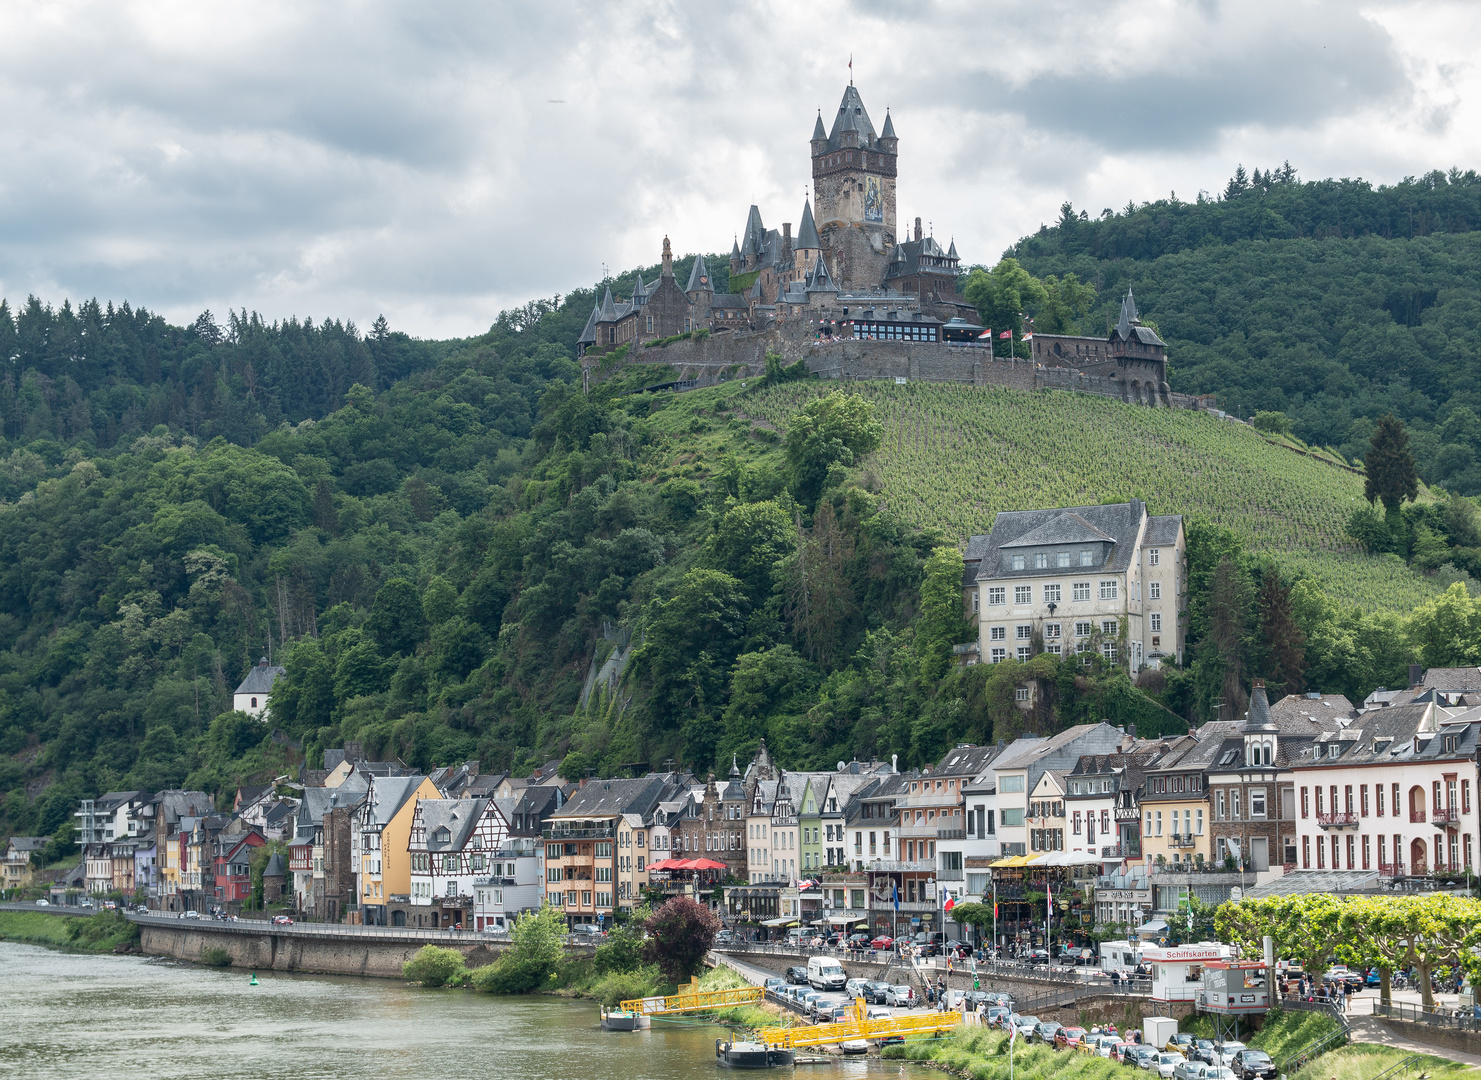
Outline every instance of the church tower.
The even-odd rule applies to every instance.
[[[821,114],[817,118],[811,142],[816,223],[822,246],[837,285],[844,290],[878,288],[896,242],[896,188],[898,141],[888,114],[882,131],[877,134],[856,88],[851,83],[846,89],[830,132],[825,132]]]

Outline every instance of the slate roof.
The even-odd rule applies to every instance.
[[[50,837],[43,836],[39,837],[13,836],[9,840],[9,850],[17,854],[27,854],[44,848],[50,841]]]
[[[365,820],[370,824],[386,825],[412,795],[425,777],[419,775],[375,777],[367,793]]]
[[[1438,690],[1442,692],[1481,692],[1481,667],[1453,667],[1451,668],[1435,668],[1425,671],[1420,682],[1421,687]]]
[[[463,800],[443,799],[439,800],[423,799],[418,805],[425,831],[425,847],[430,852],[461,851],[469,840],[488,803],[487,799],[473,799]],[[443,829],[448,830],[446,839],[441,838],[440,834]]]
[[[235,690],[233,694],[256,694],[265,695],[270,694],[273,684],[277,677],[285,673],[286,668],[268,664],[265,657],[253,667]]]
[[[1436,707],[1431,703],[1394,706],[1368,713],[1344,731],[1320,735],[1299,750],[1294,764],[1309,767],[1331,764],[1344,767],[1358,765],[1397,765],[1431,761],[1472,760],[1476,757],[1481,729],[1481,720],[1458,724],[1439,725]],[[1331,746],[1335,743],[1340,748],[1336,757],[1331,756]],[[1446,749],[1448,740],[1454,740],[1454,749]]]
[[[887,108],[887,113],[883,128],[880,134],[880,138],[897,138],[889,110]]]
[[[1253,688],[1248,711],[1242,731],[1248,733],[1273,732],[1278,730],[1272,717],[1264,684],[1257,683]]]
[[[275,852],[269,859],[263,870],[263,878],[275,877],[286,878],[286,865],[281,852]]]
[[[1178,514],[1169,516],[1150,516],[1144,535],[1143,546],[1159,547],[1164,546],[1174,546],[1182,529],[1182,518]]]
[[[1153,329],[1141,325],[1131,289],[1129,287],[1121,309],[1119,321],[1112,333],[1113,338],[1118,336],[1124,340],[1136,339],[1143,344],[1154,345],[1166,345]]]
[[[713,282],[703,255],[699,254],[695,258],[685,292],[706,291],[713,291]]]
[[[959,746],[949,750],[938,764],[929,771],[929,775],[936,778],[962,776],[974,777],[981,773],[984,768],[997,757],[1002,748],[995,745],[985,746]]]
[[[593,780],[573,792],[568,802],[551,816],[551,820],[590,819],[615,817],[624,813],[636,813],[646,817],[668,793],[669,784],[661,777],[654,776],[632,779]]]
[[[834,292],[838,291],[831,278],[825,261],[820,250],[816,258],[814,265],[807,278],[806,289],[807,293],[822,292]]]
[[[1134,554],[1135,542],[1146,507],[1139,499],[1127,503],[1025,511],[1005,511],[998,513],[990,534],[970,538],[964,556],[964,588],[977,580],[1035,576],[1080,576],[1087,572],[1118,573],[1126,571]],[[1076,544],[1094,544],[1101,547],[1102,561],[1090,567],[1076,566],[1033,569],[1030,565],[1020,571],[1006,569],[999,551],[1034,546],[1050,547]],[[1179,516],[1166,519],[1149,518],[1149,525],[1164,520],[1181,523]]]
[[[949,275],[956,275],[958,259],[953,241],[951,252],[943,251],[933,236],[920,239],[898,242],[883,276],[886,281],[922,272]],[[922,258],[952,262],[950,266],[922,264]]]
[[[175,789],[160,792],[158,805],[156,811],[156,820],[163,823],[178,823],[182,818],[197,816],[208,812],[214,808],[214,802],[206,792]]]
[[[798,249],[821,249],[822,245],[816,226],[809,199],[805,199],[804,206],[794,247]]]
[[[838,113],[829,134],[827,147],[829,151],[840,149],[844,144],[844,133],[851,131],[858,132],[858,145],[862,147],[871,145],[875,138],[875,131],[856,88],[851,85],[845,88]]]
[[[577,342],[578,345],[596,344],[596,327],[601,314],[601,306],[599,302],[594,302],[593,310]]]
[[[827,133],[823,125],[821,118],[821,113],[819,109],[816,120],[812,140],[827,140]]]
[[[1355,712],[1354,705],[1342,694],[1323,694],[1313,697],[1302,694],[1288,694],[1270,706],[1271,718],[1276,722],[1302,720],[1309,724],[1314,718],[1319,724],[1338,718],[1352,717]]]

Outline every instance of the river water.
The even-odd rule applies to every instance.
[[[699,1023],[676,1027],[656,1023],[651,1032],[601,1033],[595,1003],[546,998],[503,998],[460,991],[426,990],[387,980],[258,973],[259,985],[249,986],[249,971],[209,969],[141,957],[71,954],[0,941],[0,1074],[39,1078],[242,1080],[403,1080],[710,1080],[730,1074],[714,1064],[713,1042],[724,1029]],[[797,1075],[818,1080],[918,1080],[938,1074],[913,1066],[871,1058],[797,1067]]]

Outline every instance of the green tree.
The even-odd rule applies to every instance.
[[[740,580],[718,570],[693,569],[686,574],[671,599],[653,601],[648,608],[645,640],[632,654],[632,669],[646,678],[652,692],[653,708],[662,726],[678,725],[688,715],[714,715],[724,704],[727,675],[744,635],[750,602]]]
[[[407,981],[416,982],[425,987],[438,987],[461,984],[468,974],[462,953],[454,949],[425,944],[412,958],[403,964],[403,976]]]
[[[1016,338],[1021,334],[1023,316],[1049,299],[1044,285],[1013,258],[1004,258],[990,270],[976,269],[971,272],[964,290],[965,298],[976,307],[984,326],[993,329],[995,352],[998,345],[997,334],[1009,330],[1016,336],[1007,343],[1006,355],[1028,356],[1027,347]]]
[[[1082,332],[1082,322],[1091,310],[1096,296],[1094,286],[1080,281],[1076,274],[1067,272],[1062,279],[1050,274],[1043,279],[1044,298],[1034,313],[1034,329],[1036,333],[1053,334],[1077,334]]]
[[[1247,700],[1244,684],[1246,651],[1248,644],[1249,602],[1249,582],[1242,568],[1226,557],[1216,566],[1207,602],[1207,619],[1208,635],[1205,643],[1205,655],[1222,669],[1219,690],[1222,702],[1221,718],[1236,719],[1243,714]]]
[[[366,630],[378,644],[384,656],[410,655],[425,637],[426,624],[420,596],[415,585],[407,579],[398,577],[386,581],[377,592],[365,626]]]
[[[796,525],[796,549],[778,568],[783,592],[784,613],[804,654],[826,668],[833,666],[856,608],[854,596],[847,575],[847,568],[854,555],[854,539],[840,527],[829,500],[821,500],[811,529],[803,529],[799,515]]]
[[[772,592],[776,565],[793,544],[793,521],[787,510],[772,500],[753,504],[732,503],[720,519],[710,543],[713,565],[742,584],[753,606],[762,604]]]
[[[1390,515],[1396,514],[1403,501],[1413,501],[1418,496],[1418,475],[1409,444],[1408,434],[1403,424],[1390,412],[1381,417],[1370,441],[1370,447],[1365,460],[1365,496],[1370,504],[1381,500]]]
[[[793,475],[797,498],[807,507],[814,505],[834,467],[852,467],[879,446],[883,430],[873,406],[860,395],[833,390],[828,394],[810,401],[789,422],[784,446]]]
[[[1418,650],[1421,661],[1428,667],[1474,666],[1481,661],[1481,599],[1472,599],[1463,583],[1455,582],[1443,593],[1416,609],[1411,615],[1405,627],[1405,636],[1411,645]]]
[[[921,613],[917,622],[917,648],[921,661],[923,678],[934,681],[944,675],[950,666],[956,644],[970,640],[974,636],[975,628],[965,614],[962,585],[964,564],[961,552],[953,545],[943,545],[934,549],[925,566],[925,577],[921,587]]]
[[[1264,658],[1263,676],[1272,689],[1272,700],[1277,700],[1280,693],[1295,694],[1303,690],[1306,665],[1303,634],[1293,615],[1290,590],[1283,584],[1278,568],[1273,565],[1266,568],[1258,598],[1260,630],[1259,637]]]
[[[1290,419],[1284,412],[1263,410],[1256,413],[1252,421],[1253,426],[1258,430],[1269,434],[1280,435],[1290,434],[1293,425]]]

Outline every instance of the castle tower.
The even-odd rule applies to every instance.
[[[805,200],[801,221],[794,244],[793,269],[791,280],[795,281],[804,280],[822,251],[822,244],[815,222],[810,200]]]
[[[896,241],[896,188],[898,141],[888,114],[883,132],[877,135],[855,86],[847,86],[831,131],[825,134],[820,114],[816,120],[811,145],[817,230],[836,283],[845,290],[879,287]]]
[[[733,240],[732,251],[730,255],[730,271],[731,275],[737,275],[741,273],[742,259],[738,241],[738,238]]]
[[[695,259],[685,292],[693,308],[693,327],[704,328],[711,326],[711,310],[713,294],[713,287],[706,262],[702,254],[697,254]]]

